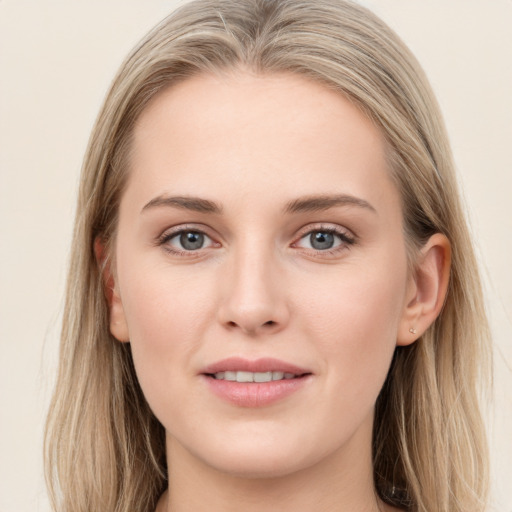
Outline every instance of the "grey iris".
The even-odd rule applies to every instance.
[[[323,250],[332,248],[334,244],[334,234],[327,232],[315,232],[310,235],[310,242],[312,247],[317,250]]]
[[[204,235],[200,233],[196,232],[185,232],[180,235],[180,243],[184,249],[189,250],[194,250],[199,249],[203,246],[204,242]]]

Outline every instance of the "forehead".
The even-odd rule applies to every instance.
[[[165,90],[155,97],[141,115],[135,126],[130,169],[131,188],[147,198],[163,193],[193,194],[208,197],[215,195],[221,200],[243,195],[247,200],[267,198],[293,200],[294,196],[331,193],[352,193],[373,202],[385,192],[397,199],[398,195],[387,168],[386,147],[382,133],[358,108],[342,95],[320,84],[296,75],[282,74],[258,76],[243,72],[226,75],[198,75]]]

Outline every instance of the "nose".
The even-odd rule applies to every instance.
[[[230,330],[237,330],[252,336],[279,332],[286,326],[289,320],[289,309],[286,298],[287,294],[287,289],[284,276],[278,267],[275,257],[268,251],[259,251],[248,247],[237,252],[226,263],[226,271],[222,277],[222,298],[218,310],[218,318],[222,325]]]

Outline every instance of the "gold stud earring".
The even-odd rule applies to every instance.
[[[411,327],[409,330],[410,333],[415,334],[417,333],[416,329]]]

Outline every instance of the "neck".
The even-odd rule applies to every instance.
[[[160,501],[156,512],[209,512],[213,511],[234,512],[242,509],[246,512],[259,512],[263,510],[285,512],[349,512],[379,512],[392,510],[379,501],[374,492],[371,452],[371,443],[366,443],[367,449],[361,452],[361,443],[357,442],[342,448],[312,467],[305,468],[286,475],[268,478],[257,478],[233,475],[218,470],[206,464],[192,455],[175,440],[167,438],[167,452],[168,460],[176,462],[169,464],[169,492],[165,493]]]

